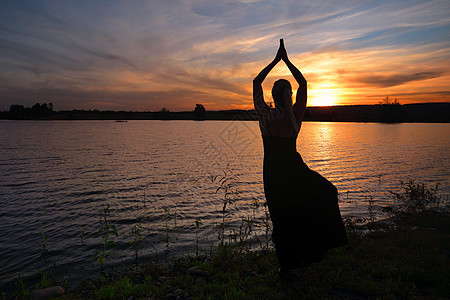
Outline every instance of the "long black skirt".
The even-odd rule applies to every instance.
[[[311,170],[303,161],[299,153],[295,151],[295,138],[293,150],[291,146],[286,147],[277,139],[276,145],[272,145],[273,139],[268,142],[266,138],[265,143],[264,168],[263,173],[265,194],[273,226],[273,232],[272,239],[274,243],[278,260],[281,267],[288,270],[306,266],[314,262],[321,261],[325,253],[330,249],[349,244],[338,206],[338,193],[336,188],[332,183],[316,172]],[[292,144],[291,140],[286,144]]]

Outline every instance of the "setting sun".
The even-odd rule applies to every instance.
[[[337,105],[339,101],[338,100],[337,92],[333,89],[317,89],[319,90],[314,90],[309,92],[308,99],[308,106],[328,106]]]
[[[449,28],[448,1],[415,1],[406,5],[404,1],[374,1],[371,5],[340,1],[324,4],[320,0],[303,3],[276,1],[277,13],[273,13],[270,5],[263,1],[185,1],[173,6],[172,1],[136,3],[109,0],[108,10],[100,3],[70,5],[63,1],[34,1],[26,5],[19,1],[4,1],[0,23],[2,42],[0,49],[0,112],[18,104],[30,107],[39,101],[53,103],[57,110],[86,109],[136,111],[160,111],[163,107],[172,111],[191,111],[199,102],[209,110],[252,109],[252,80],[275,56],[280,38],[284,39],[289,57],[294,65],[301,71],[308,83],[308,106],[377,104],[387,96],[398,99],[403,104],[417,103],[450,102],[449,44],[445,38]],[[276,65],[264,84],[264,99],[270,101],[273,82],[281,77],[289,80],[295,91],[298,87],[288,68],[283,63]]]

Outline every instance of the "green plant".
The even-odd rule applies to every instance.
[[[108,204],[103,210],[100,216],[100,227],[98,232],[101,236],[102,244],[103,247],[101,251],[99,250],[93,255],[93,259],[97,261],[100,265],[102,274],[103,270],[104,263],[106,259],[113,255],[109,250],[113,246],[116,244],[115,241],[111,240],[111,236],[118,237],[118,232],[116,227],[109,219],[110,213],[109,209],[110,205]]]
[[[16,299],[28,299],[30,295],[30,289],[26,287],[26,285],[23,279],[19,273],[18,277],[13,279],[13,284],[14,282],[15,288],[13,293],[13,297]]]
[[[196,237],[196,257],[198,257],[199,253],[199,240],[198,235],[200,226],[204,224],[202,223],[200,218],[198,218],[195,220],[195,224],[196,230],[195,229]]]
[[[94,298],[101,299],[128,299],[132,294],[133,286],[131,280],[128,278],[124,278],[122,279],[117,281],[112,285],[104,286],[100,287],[98,291],[96,293],[96,297]]]
[[[245,246],[247,241],[251,235],[253,231],[254,218],[246,217],[247,218],[243,218],[245,217],[241,218],[241,225],[240,223],[238,238],[239,236],[239,244],[242,250]]]
[[[165,216],[164,214],[165,222],[166,240],[166,248],[168,248],[170,244],[170,229],[169,224],[170,218],[172,215],[170,211],[170,208],[166,207],[165,209],[164,207]]]
[[[239,176],[229,174],[223,169],[223,175],[217,175],[211,177],[212,182],[218,182],[219,186],[214,193],[218,194],[221,190],[223,193],[221,199],[223,204],[221,212],[221,217],[222,221],[219,225],[219,235],[218,237],[222,245],[224,244],[225,236],[225,221],[228,215],[229,215],[227,211],[227,206],[234,204],[238,197],[239,193],[235,186],[237,185],[235,183]]]
[[[414,213],[418,212],[423,211],[428,208],[435,207],[442,205],[444,200],[442,196],[438,195],[438,190],[439,184],[437,183],[434,188],[429,188],[423,183],[416,183],[412,180],[406,183],[401,181],[402,191],[398,192],[390,191],[390,193],[394,195],[394,199],[400,204],[395,208],[396,212],[401,212]]]
[[[85,227],[81,227],[80,231],[81,229],[80,239],[82,244],[85,245],[84,241]]]
[[[66,275],[65,275],[61,278],[63,279],[62,286],[65,291],[69,290],[71,281],[71,275],[72,273],[70,268],[69,268]]]
[[[174,221],[174,225],[176,228],[177,224],[178,208],[178,202],[175,203],[175,208],[173,213]]]
[[[40,282],[35,285],[36,289],[42,289],[47,288],[51,286],[51,282],[49,278],[48,279],[48,274],[44,271],[39,270],[40,278]]]
[[[256,217],[256,213],[258,209],[259,209],[261,205],[260,206],[260,201],[257,197],[253,197],[252,202],[252,216],[254,220]]]
[[[150,275],[146,275],[148,276],[145,276],[144,281],[144,285],[150,288],[153,286],[152,279]]]
[[[239,238],[239,243],[242,250],[246,247],[250,250],[251,245],[247,245],[247,243],[251,236],[254,232],[254,227],[258,227],[262,226],[258,223],[261,221],[257,218],[257,212],[263,205],[265,214],[267,209],[265,201],[261,205],[261,201],[256,197],[253,197],[251,202],[252,206],[252,212],[251,216],[241,217],[241,223],[239,227],[239,232],[237,237]],[[268,219],[268,215],[262,219],[262,225],[266,226],[267,234],[269,233],[268,223],[266,225],[265,219],[269,220]],[[263,246],[261,240],[258,234],[255,234],[255,237],[259,244],[262,249]]]
[[[142,241],[141,231],[143,227],[142,226],[140,223],[138,224],[134,224],[131,231],[131,235],[132,239],[129,244],[133,244],[134,249],[135,253],[135,260],[137,263],[138,257],[138,242]]]
[[[374,204],[375,202],[372,195],[369,195],[368,205],[369,217],[369,222],[373,223],[375,221],[376,213]]]
[[[41,256],[45,256],[48,252],[46,245],[47,245],[46,243],[49,238],[46,234],[45,236],[44,228],[45,230],[48,226],[45,223],[45,219],[43,218],[41,218],[40,223],[40,233],[41,237],[40,242],[42,247],[41,252]],[[45,215],[44,216],[45,218]]]
[[[265,239],[265,249],[268,250],[269,248],[270,235],[271,229],[271,225],[270,214],[268,208],[267,201],[264,201],[263,205],[264,207],[264,216],[262,220],[262,221],[264,225],[265,231],[264,235]]]

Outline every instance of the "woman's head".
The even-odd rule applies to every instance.
[[[278,79],[274,84],[272,90],[272,96],[276,105],[279,105],[283,107],[286,105],[292,105],[292,90],[291,85],[289,81],[284,79]]]

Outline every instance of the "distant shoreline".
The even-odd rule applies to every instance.
[[[387,105],[355,105],[339,106],[307,107],[306,112],[304,117],[304,121],[344,122],[375,122],[390,123],[413,122],[438,123],[450,123],[450,103],[425,103],[423,104]],[[48,111],[44,113],[34,113],[28,110],[16,112],[0,112],[0,119],[7,120],[125,120],[196,120],[200,121],[205,120],[257,120],[257,116],[255,110],[230,110],[208,111],[200,115],[193,111],[173,112],[168,111],[150,112],[114,111],[84,110],[76,110]]]

